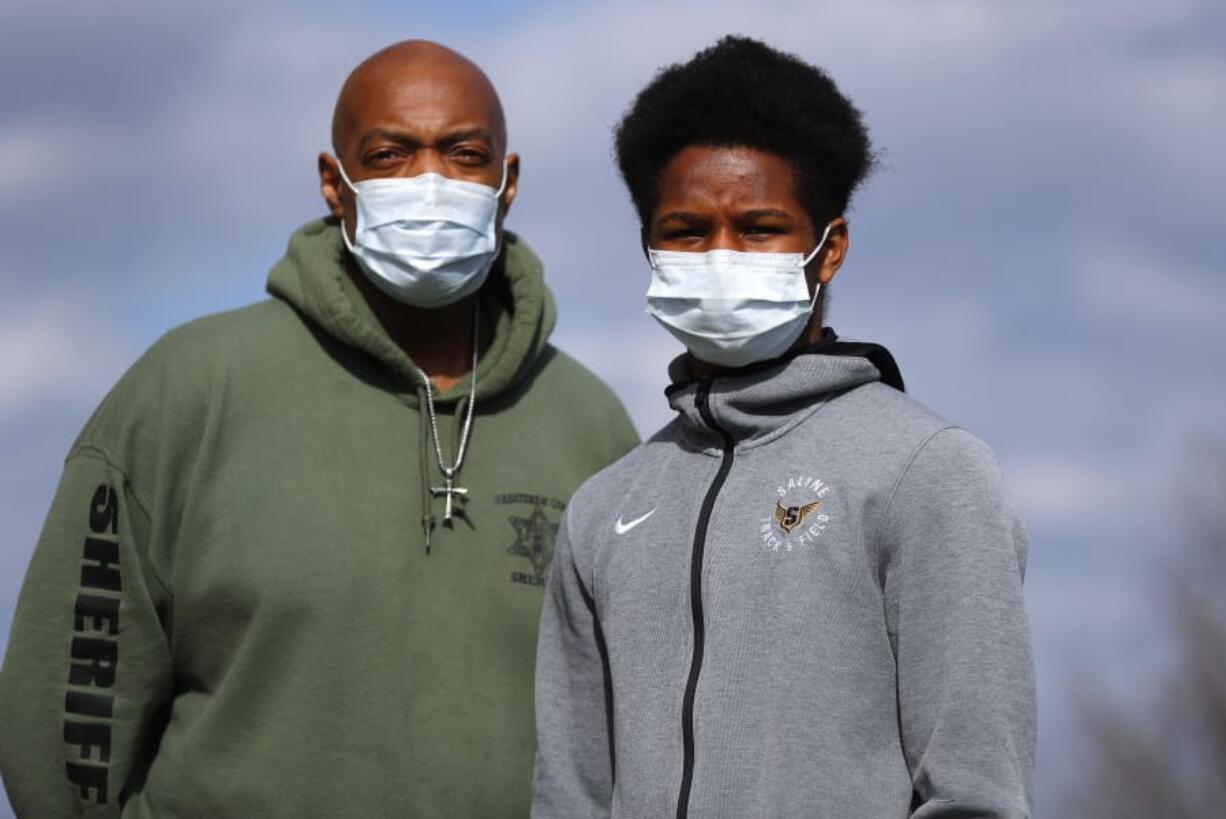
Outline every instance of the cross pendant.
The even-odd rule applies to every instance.
[[[450,522],[453,516],[453,498],[466,499],[468,492],[466,488],[454,486],[454,482],[451,476],[445,476],[445,485],[442,487],[431,487],[430,491],[435,497],[446,496],[445,507],[443,522]]]

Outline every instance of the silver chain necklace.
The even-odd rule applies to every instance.
[[[455,461],[449,468],[446,464],[442,452],[431,383],[426,373],[417,367],[417,371],[425,384],[426,396],[426,404],[432,432],[437,463],[444,478],[444,487],[429,487],[433,497],[445,497],[444,523],[449,523],[453,516],[454,500],[466,500],[468,493],[467,488],[456,486],[455,481],[464,461],[472,427],[477,382],[479,307],[474,311],[473,324],[473,346],[470,389],[467,409]],[[427,528],[427,547],[430,533]]]

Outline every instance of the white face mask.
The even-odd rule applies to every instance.
[[[341,176],[355,194],[356,224],[352,243],[341,224],[343,240],[371,281],[390,297],[417,307],[436,308],[451,304],[480,289],[499,251],[496,227],[500,198],[507,180],[507,166],[504,161],[502,182],[497,190],[482,184],[456,180],[432,172],[410,177],[383,177],[351,183],[338,160]]]
[[[807,256],[797,253],[747,252],[720,249],[703,252],[679,252],[648,249],[653,274],[647,294],[647,310],[699,360],[718,366],[733,368],[778,357],[788,350],[807,326],[821,286],[819,282],[810,297],[804,269],[823,247],[832,226],[828,224],[817,247]]]

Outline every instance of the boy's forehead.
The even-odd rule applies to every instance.
[[[664,207],[664,203],[701,197],[772,200],[795,198],[795,172],[790,162],[783,158],[760,150],[742,147],[712,146],[689,146],[672,157],[662,170],[659,180],[659,206]]]

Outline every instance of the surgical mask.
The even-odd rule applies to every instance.
[[[821,285],[817,283],[810,297],[804,270],[825,244],[832,225],[827,226],[817,247],[807,256],[797,253],[747,252],[720,249],[703,252],[680,252],[648,249],[653,274],[647,294],[647,313],[655,318],[700,361],[732,369],[781,356],[794,344],[810,320]]]
[[[436,308],[451,304],[477,291],[485,280],[499,251],[496,227],[500,198],[506,183],[508,166],[504,163],[502,182],[497,190],[486,185],[451,179],[436,173],[426,173],[411,177],[383,177],[352,183],[338,161],[341,176],[355,194],[356,225],[352,243],[341,225],[344,242],[371,281],[382,291],[396,300],[421,308]]]

